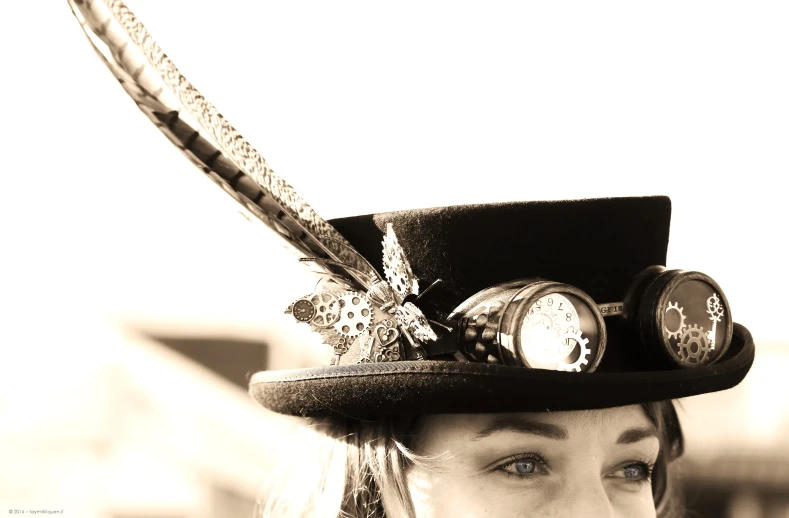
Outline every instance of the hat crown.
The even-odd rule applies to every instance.
[[[474,294],[490,286],[526,277],[540,277],[577,286],[599,302],[622,300],[633,277],[647,266],[665,265],[669,234],[671,206],[668,196],[655,196],[562,201],[545,201],[455,206],[364,215],[330,220],[331,224],[379,271],[383,271],[380,240],[388,225],[392,225],[416,276],[428,284],[437,279],[442,279],[440,288],[447,298],[446,303],[455,306]]]

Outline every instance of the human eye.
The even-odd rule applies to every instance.
[[[625,483],[640,484],[644,484],[651,483],[652,472],[654,468],[654,464],[644,460],[645,461],[630,461],[617,467],[611,474],[610,477],[621,481]]]
[[[548,466],[542,455],[535,453],[511,456],[496,464],[493,470],[510,477],[529,478],[546,474]]]

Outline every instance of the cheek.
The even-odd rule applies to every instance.
[[[413,467],[407,477],[408,485],[416,516],[423,518],[467,518],[551,516],[545,513],[545,504],[550,501],[545,488],[538,488],[533,484],[517,484],[507,483],[495,476],[468,476]]]
[[[648,484],[643,490],[635,494],[621,493],[612,493],[610,501],[616,517],[653,518],[657,517],[651,490],[651,488]]]

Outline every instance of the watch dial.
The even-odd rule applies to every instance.
[[[316,308],[311,302],[307,300],[302,299],[297,301],[294,305],[292,309],[292,313],[295,319],[301,322],[309,322],[316,313]]]
[[[576,337],[580,337],[580,321],[576,307],[563,295],[556,293],[546,295],[535,301],[528,310],[521,329],[520,344],[521,351],[530,363],[556,365],[562,363],[575,349],[577,341]]]

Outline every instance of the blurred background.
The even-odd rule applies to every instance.
[[[129,0],[129,4],[181,70],[324,218],[410,208],[481,202],[668,194],[674,203],[668,267],[705,271],[724,287],[735,319],[752,330],[758,354],[749,378],[734,390],[681,401],[688,452],[679,465],[689,509],[700,517],[789,517],[789,342],[780,327],[786,294],[786,175],[789,168],[789,74],[787,66],[789,8],[784,2],[536,3],[396,2],[206,2]],[[237,212],[232,202],[198,171],[138,111],[90,48],[64,0],[10,4],[2,18],[3,180],[0,196],[0,509],[48,509],[79,518],[221,518],[250,516],[263,484],[292,441],[295,423],[258,408],[246,394],[247,376],[258,370],[327,364],[329,354],[303,326],[294,326],[281,315],[284,305],[311,289],[314,279]]]

